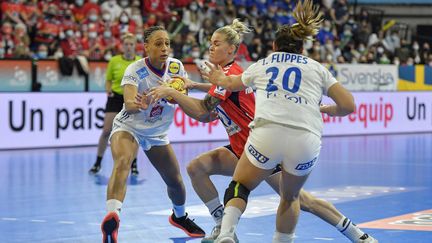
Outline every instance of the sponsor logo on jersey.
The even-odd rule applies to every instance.
[[[214,89],[214,93],[222,96],[225,96],[226,92],[226,91],[223,87],[217,86],[215,90]]]
[[[149,73],[146,67],[144,67],[136,71],[136,72],[138,75],[140,79],[144,79],[145,77],[149,76]]]
[[[168,68],[169,73],[174,74],[178,74],[180,70],[180,67],[179,63],[175,62],[170,62]]]
[[[317,159],[317,157],[314,158],[314,159],[310,161],[305,163],[301,163],[297,165],[295,169],[298,170],[306,170],[312,167],[315,163]]]
[[[264,164],[265,163],[270,159],[268,158],[259,152],[251,145],[249,145],[248,148],[249,153],[259,162]]]

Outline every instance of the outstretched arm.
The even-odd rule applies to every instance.
[[[204,122],[209,122],[217,118],[214,112],[214,108],[222,101],[220,99],[213,97],[207,94],[203,101],[202,100],[187,96],[172,88],[160,85],[160,86],[152,88],[149,94],[155,100],[157,100],[169,96],[174,99],[186,114],[191,117],[199,121]]]
[[[224,88],[230,91],[238,91],[243,90],[246,88],[243,84],[242,80],[241,79],[241,75],[234,75],[226,76],[223,71],[221,65],[215,66],[206,62],[207,67],[208,66],[210,71],[207,73],[203,74],[204,79],[208,80],[209,82],[213,84]]]

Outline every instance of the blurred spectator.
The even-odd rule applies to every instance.
[[[49,58],[48,53],[48,47],[44,44],[40,44],[38,47],[37,52],[32,55],[32,58],[35,59],[47,59]]]
[[[163,19],[168,18],[169,20],[170,14],[170,5],[171,1],[169,0],[160,0],[156,1],[152,0],[143,0],[143,6],[142,4],[143,13],[146,15],[153,14],[159,19]]]
[[[78,23],[81,23],[87,18],[87,14],[86,16],[88,10],[84,9],[83,4],[84,6],[84,0],[75,0],[75,5],[74,3],[71,7],[72,12],[74,16],[75,21]]]
[[[391,52],[392,53],[394,53],[396,49],[400,47],[400,38],[397,31],[393,30],[395,31],[388,32],[391,34],[388,34],[385,38],[383,42],[383,44],[387,50]]]
[[[347,21],[349,16],[348,8],[346,0],[335,0],[330,11],[330,15],[331,19],[336,25],[338,32],[341,32],[343,29],[343,27]]]
[[[21,23],[15,26],[14,43],[15,49],[14,47],[13,54],[13,58],[17,58],[22,59],[31,57],[30,56],[30,48],[29,50],[30,43],[30,39],[27,33],[27,30],[25,25]]]
[[[242,42],[241,42],[238,48],[236,57],[236,61],[242,62],[243,61],[248,61],[246,62],[252,61],[251,56],[250,58],[249,52],[246,45]]]
[[[333,41],[335,37],[332,30],[332,25],[331,21],[327,20],[324,20],[323,25],[318,34],[316,37],[316,38],[321,44],[325,44],[328,39],[332,41]]]
[[[22,23],[21,12],[23,11],[24,7],[21,3],[21,1],[19,0],[10,0],[6,1],[3,1],[1,5],[2,18],[2,22],[10,22],[14,24]]]
[[[83,6],[84,13],[86,16],[92,13],[89,12],[92,10],[94,11],[93,14],[95,11],[97,15],[100,15],[101,13],[101,8],[98,3],[98,0],[88,0]]]
[[[107,12],[109,13],[111,17],[111,21],[113,21],[119,17],[123,9],[117,4],[116,0],[107,0],[101,4],[101,9],[103,13]]]
[[[58,44],[58,40],[60,33],[61,29],[61,25],[57,18],[58,9],[56,5],[51,4],[44,13],[44,17],[37,22],[36,28],[37,30],[35,38],[35,43],[36,49],[38,45],[43,44],[47,45],[50,54],[55,50]]]
[[[201,23],[202,15],[200,18],[201,13],[197,1],[193,1],[187,8],[183,9],[183,15],[182,19],[183,23],[187,26],[189,31],[196,33],[201,29]]]
[[[1,28],[0,39],[0,57],[3,58],[11,58],[13,57],[13,53],[15,46],[15,44],[12,32],[13,32],[13,28],[11,23],[7,22],[4,22]]]
[[[131,9],[131,13],[130,14],[131,18],[134,22],[136,26],[136,28],[142,28],[143,24],[143,18],[142,16],[139,8],[134,7],[134,8]]]
[[[112,28],[112,35],[116,37],[116,38],[120,38],[120,36],[126,33],[135,33],[136,25],[134,21],[130,18],[126,11],[122,11],[119,18],[118,22],[115,23]]]

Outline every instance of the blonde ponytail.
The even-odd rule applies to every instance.
[[[300,0],[297,4],[293,12],[293,16],[297,21],[297,23],[293,24],[290,29],[290,33],[294,39],[303,40],[310,39],[314,36],[318,34],[321,22],[323,21],[322,14],[317,6],[313,6],[312,0],[304,0],[303,2]]]

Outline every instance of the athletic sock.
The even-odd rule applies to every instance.
[[[285,233],[280,233],[282,232],[275,231],[273,238],[273,239],[272,243],[293,243],[294,241],[294,233],[289,234]]]
[[[96,166],[100,166],[101,165],[102,157],[103,156],[97,156],[97,158],[94,165]]]
[[[205,203],[205,204],[213,218],[217,225],[221,225],[222,221],[223,213],[224,209],[223,206],[219,200],[219,198],[217,197],[213,199]]]
[[[106,201],[106,204],[107,212],[113,212],[117,213],[118,216],[120,216],[120,214],[122,206],[122,202],[118,200],[114,199],[110,199]]]
[[[137,159],[135,158],[132,162],[131,167],[135,167],[136,169],[137,165]]]
[[[183,205],[177,205],[173,204],[173,211],[175,215],[176,218],[178,218],[182,217],[186,215],[185,212],[185,207],[184,203]]]
[[[233,227],[235,231],[235,229],[237,225],[242,214],[242,213],[237,207],[231,206],[229,206],[224,209],[224,213],[222,221],[221,229],[220,233],[221,235],[229,232]]]
[[[364,232],[354,224],[351,221],[351,220],[345,217],[343,217],[336,226],[337,229],[344,235],[349,239],[354,242],[364,235]]]

